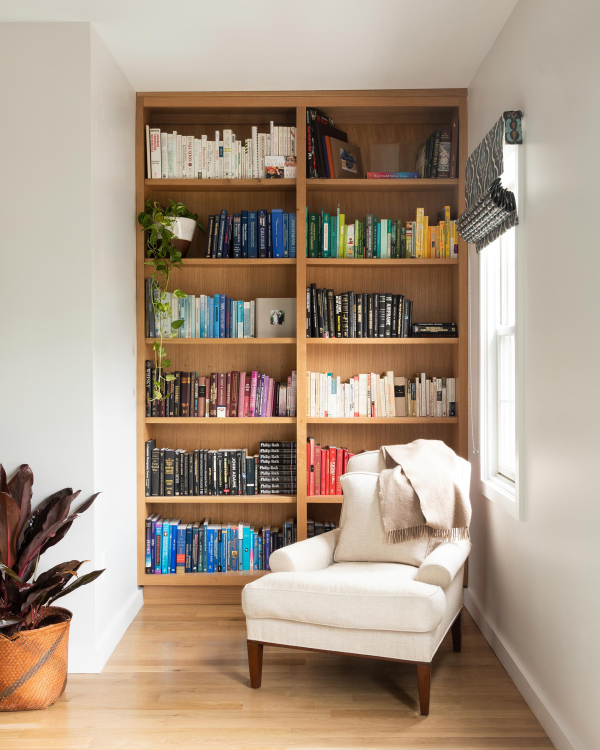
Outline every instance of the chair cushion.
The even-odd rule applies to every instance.
[[[385,465],[381,450],[377,450],[373,451],[365,451],[355,455],[349,459],[347,472],[365,472],[380,473],[386,468]]]
[[[340,525],[341,531],[334,555],[335,562],[392,562],[420,566],[427,555],[429,540],[425,538],[391,544],[387,543],[379,502],[378,474],[357,471],[341,476],[341,483],[344,496]]]
[[[398,631],[429,632],[437,627],[441,621],[445,610],[445,595],[439,587],[414,581],[418,569],[411,566],[388,563],[340,563],[321,570],[304,573],[272,573],[245,586],[242,596],[243,611],[248,618],[268,618],[317,624],[343,628]]]

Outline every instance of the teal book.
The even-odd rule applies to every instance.
[[[169,536],[170,534],[170,568],[169,572],[172,574],[176,573],[177,544],[177,534],[178,524],[180,523],[180,519],[175,519],[171,520]]]
[[[164,519],[162,527],[161,561],[161,572],[164,576],[169,573],[169,554],[170,548],[169,541],[170,519]]]
[[[251,537],[251,531],[249,525],[244,523],[243,530],[243,570],[250,570],[250,548],[252,540]]]
[[[375,251],[374,255],[377,259],[381,259],[381,224],[378,218],[376,216],[374,219],[374,227],[376,236],[375,239]]]
[[[289,258],[296,258],[296,212],[291,212],[288,217],[289,237]]]
[[[208,572],[208,529],[209,519],[204,519],[202,530],[203,528],[202,537],[203,547],[202,560],[203,572]]]
[[[176,569],[176,574],[181,574],[185,573],[185,548],[186,528],[186,524],[180,522],[177,527],[177,546]]]
[[[283,215],[283,258],[289,258],[289,213],[285,212]]]

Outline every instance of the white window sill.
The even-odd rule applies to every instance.
[[[510,515],[517,520],[521,520],[521,517],[515,484],[507,480],[504,480],[499,477],[494,478],[481,481],[481,491],[482,495],[492,502],[498,505]]]

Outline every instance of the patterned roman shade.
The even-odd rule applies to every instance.
[[[504,170],[503,159],[503,143],[514,145],[522,144],[521,111],[506,111],[469,157],[467,161],[465,194],[467,207],[457,221],[458,230],[462,238],[469,242],[476,243],[477,253],[510,228],[518,224],[515,198],[512,192],[503,188],[500,177]]]

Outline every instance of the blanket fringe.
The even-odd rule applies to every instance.
[[[426,538],[433,538],[441,542],[451,542],[465,540],[470,540],[470,534],[469,527],[463,527],[447,529],[435,529],[426,525],[421,525],[410,528],[404,529],[396,529],[386,532],[386,544],[393,544]]]

